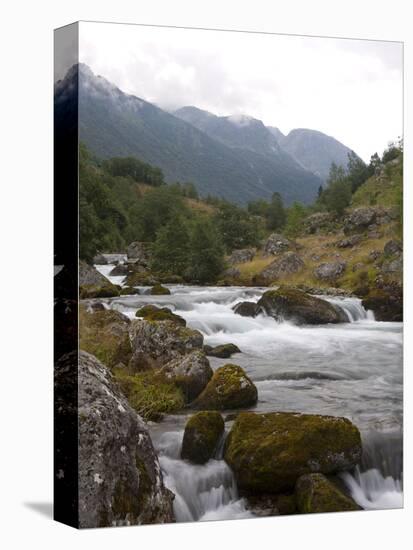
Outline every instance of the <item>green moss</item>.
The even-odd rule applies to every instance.
[[[229,343],[230,344],[225,344],[214,347],[208,346],[204,346],[204,350],[207,355],[220,358],[227,358],[231,357],[231,355],[236,353],[240,353],[241,351],[235,344]]]
[[[126,295],[134,295],[139,294],[139,290],[133,287],[129,286],[125,287],[124,287],[120,290],[120,294],[121,296]]]
[[[275,493],[293,488],[298,477],[307,473],[315,472],[329,473],[349,468],[357,464],[361,456],[361,440],[359,430],[347,418],[289,413],[276,413],[258,414],[245,412],[239,414],[226,441],[225,459],[234,471],[240,488],[255,493]]]
[[[136,317],[139,317],[149,321],[173,321],[173,322],[186,327],[186,322],[184,318],[175,314],[168,308],[160,308],[154,305],[146,305],[139,309],[136,313]]]
[[[298,510],[302,513],[321,513],[328,512],[351,511],[359,510],[361,508],[350,497],[344,494],[341,490],[322,474],[308,474],[299,478],[296,484],[295,491],[296,502]]]
[[[100,285],[82,285],[79,289],[79,293],[80,299],[102,298],[111,297],[115,297],[119,296],[119,291],[117,287],[108,282],[108,283],[102,286]]]
[[[163,414],[175,412],[184,407],[184,399],[181,390],[172,382],[168,380],[159,373],[152,371],[145,372],[134,375],[129,375],[122,369],[114,369],[115,377],[121,389],[127,398],[130,404],[144,419],[157,421],[161,419]]]
[[[252,406],[256,404],[258,395],[256,387],[246,374],[242,368],[237,365],[228,364],[217,369],[209,383],[200,395],[192,404],[193,408],[209,410],[217,410],[234,409]]]
[[[221,416],[218,412],[210,411],[202,411],[192,416],[188,421],[185,428],[181,454],[182,458],[198,464],[203,464],[213,457],[220,440],[224,432],[224,422]]]
[[[121,363],[128,366],[132,353],[128,332],[129,320],[117,311],[109,310],[97,311],[93,313],[89,313],[82,305],[79,310],[79,344],[81,349],[94,355],[103,363],[108,367],[112,368]]]
[[[151,295],[170,295],[171,293],[169,289],[165,287],[164,287],[160,284],[156,284],[158,285],[153,286],[150,291]]]

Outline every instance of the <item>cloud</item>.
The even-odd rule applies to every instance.
[[[193,105],[219,115],[246,114],[262,120],[265,124],[278,127],[285,133],[294,128],[313,128],[332,135],[357,152],[366,160],[376,151],[381,151],[402,133],[402,47],[401,43],[212,31],[97,23],[80,23],[80,60],[127,92],[169,109]]]

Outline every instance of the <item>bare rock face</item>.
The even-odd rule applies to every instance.
[[[141,418],[130,406],[115,384],[109,370],[93,356],[85,352],[80,352],[79,359],[78,401],[79,411],[79,527],[90,528],[118,525],[132,525],[150,523],[162,523],[174,521],[172,506],[173,495],[164,485],[160,466],[145,424]]]
[[[274,233],[269,236],[264,245],[264,255],[275,255],[279,254],[288,250],[295,249],[296,247],[294,243],[284,236],[279,234]]]
[[[195,399],[205,388],[213,375],[213,371],[206,356],[202,350],[196,350],[186,355],[178,357],[167,363],[161,370],[161,374],[176,384],[181,390],[186,403],[188,403]]]
[[[199,331],[188,328],[171,321],[167,321],[154,322],[143,320],[133,320],[130,326],[129,333],[132,349],[132,357],[130,363],[130,367],[136,370],[143,370],[153,368],[160,368],[170,361],[197,349],[202,349],[203,343],[203,336]]]
[[[249,262],[253,259],[256,253],[256,248],[247,248],[245,249],[241,249],[233,250],[229,258],[228,259],[228,263],[232,265]]]
[[[259,284],[266,285],[300,271],[305,267],[304,261],[294,252],[287,252],[275,260],[258,275],[255,280]]]
[[[325,281],[334,281],[338,279],[344,272],[346,268],[346,262],[333,262],[331,263],[323,263],[316,267],[314,271],[314,275],[318,280]]]

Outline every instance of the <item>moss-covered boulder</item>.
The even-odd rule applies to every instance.
[[[151,288],[150,293],[152,295],[170,295],[171,293],[169,289],[165,287],[160,284],[156,284],[158,285],[155,285]]]
[[[216,451],[224,432],[224,422],[221,415],[217,412],[213,411],[203,411],[195,414],[189,419],[185,427],[181,453],[182,459],[186,459],[196,464],[203,464],[214,457]]]
[[[239,488],[253,494],[279,493],[293,489],[298,478],[307,473],[334,473],[352,468],[360,461],[362,449],[359,430],[347,418],[327,416],[291,413],[276,413],[258,414],[250,412],[242,412],[237,417],[226,441],[225,459],[234,472]]]
[[[253,406],[257,401],[258,395],[256,387],[241,367],[232,364],[228,364],[217,369],[212,378],[204,390],[199,396],[191,405],[194,408],[205,410],[219,410],[236,409]]]
[[[79,261],[79,295],[81,299],[113,297],[119,296],[119,292],[118,288],[92,266],[83,261]]]
[[[79,310],[79,344],[81,349],[94,355],[108,367],[113,368],[119,364],[128,365],[132,355],[132,350],[129,338],[129,330],[130,322],[129,318],[117,311],[109,309],[98,310],[93,312],[87,311],[85,307],[81,306]]]
[[[140,293],[138,288],[134,288],[131,286],[124,286],[124,287],[120,289],[119,294],[122,296],[133,296]]]
[[[185,355],[179,356],[166,364],[160,371],[163,376],[174,383],[182,392],[186,403],[193,401],[204,389],[213,376],[213,372],[208,360],[202,350],[196,350]]]
[[[160,282],[157,277],[145,270],[143,271],[133,271],[129,273],[124,281],[126,285],[130,287],[139,286],[152,286],[156,285]]]
[[[365,309],[373,311],[376,321],[401,322],[403,319],[403,292],[401,286],[395,285],[385,289],[379,288],[370,289],[366,296],[362,299],[362,304]]]
[[[132,350],[132,356],[130,364],[133,369],[138,371],[153,368],[158,369],[162,367],[170,361],[198,349],[202,349],[203,343],[203,336],[199,331],[185,327],[173,321],[168,320],[161,322],[157,322],[138,319],[132,321],[130,325],[129,334]]]
[[[231,357],[234,353],[241,353],[241,351],[235,344],[229,343],[228,344],[224,344],[213,347],[211,346],[205,345],[204,348],[206,355],[214,357],[223,358],[227,358]]]
[[[297,480],[295,488],[295,497],[298,510],[302,513],[318,513],[329,512],[352,511],[360,510],[360,508],[353,499],[342,492],[339,487],[322,474],[316,473],[303,475]]]
[[[344,311],[327,301],[310,295],[295,288],[289,287],[281,287],[277,289],[265,292],[257,304],[257,309],[278,320],[283,320],[292,321],[297,324],[322,324],[348,322],[348,319]]]
[[[146,305],[141,308],[136,312],[135,316],[141,318],[145,319],[149,321],[171,321],[180,325],[186,326],[186,320],[180,316],[173,313],[168,307],[160,308],[154,305]]]

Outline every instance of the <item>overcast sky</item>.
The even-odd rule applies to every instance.
[[[219,115],[246,114],[262,120],[266,125],[277,126],[284,134],[295,128],[312,128],[333,136],[354,150],[367,162],[374,151],[382,152],[390,141],[402,135],[402,45],[398,43],[209,31],[95,23],[80,23],[80,61],[87,63],[95,73],[102,75],[126,92],[133,94],[168,109],[189,105],[193,105]]]

